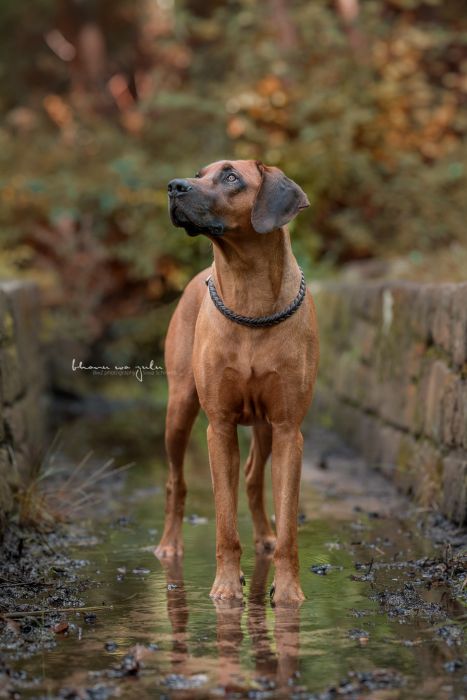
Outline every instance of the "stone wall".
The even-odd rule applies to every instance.
[[[45,421],[44,417],[43,394],[45,375],[40,345],[40,313],[39,292],[34,284],[22,282],[10,281],[0,283],[0,527],[12,504],[12,487],[32,469],[37,465],[43,445]]]
[[[318,310],[321,340],[321,362],[315,411],[342,434],[374,464],[395,481],[401,489],[414,496],[421,506],[438,508],[450,519],[458,523],[466,521],[467,435],[467,284],[424,285],[400,282],[364,282],[360,284],[328,283],[313,290]]]

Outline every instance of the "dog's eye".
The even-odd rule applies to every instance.
[[[195,175],[195,178],[200,178],[201,176],[199,172],[198,171]]]
[[[226,180],[229,182],[234,182],[238,179],[236,175],[234,173],[230,173],[227,177]]]

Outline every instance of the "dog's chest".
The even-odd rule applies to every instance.
[[[219,369],[217,382],[211,384],[205,394],[211,406],[223,407],[235,416],[237,422],[246,425],[265,422],[270,418],[271,406],[278,408],[284,399],[284,389],[280,371],[275,365],[237,357],[226,358],[225,364]]]
[[[250,425],[289,415],[295,402],[308,393],[309,375],[307,368],[307,344],[304,337],[298,339],[294,333],[285,334],[279,327],[259,330],[236,328],[230,321],[226,321],[223,334],[219,324],[214,332],[204,335],[200,333],[197,337],[193,359],[195,379],[201,403],[207,413],[224,412],[241,424]]]

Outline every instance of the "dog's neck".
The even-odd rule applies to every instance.
[[[267,315],[281,310],[289,304],[297,295],[300,283],[300,272],[292,250],[288,230],[284,228],[265,234],[250,233],[246,234],[240,232],[217,238],[212,238],[214,255],[213,276],[218,292],[226,305],[237,313],[248,316],[256,316]]]

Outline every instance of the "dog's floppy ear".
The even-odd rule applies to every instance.
[[[253,206],[251,217],[252,226],[257,233],[267,233],[283,226],[293,219],[300,210],[309,206],[308,198],[301,188],[293,181],[284,175],[280,169],[257,162],[257,166],[261,174],[262,181]]]

